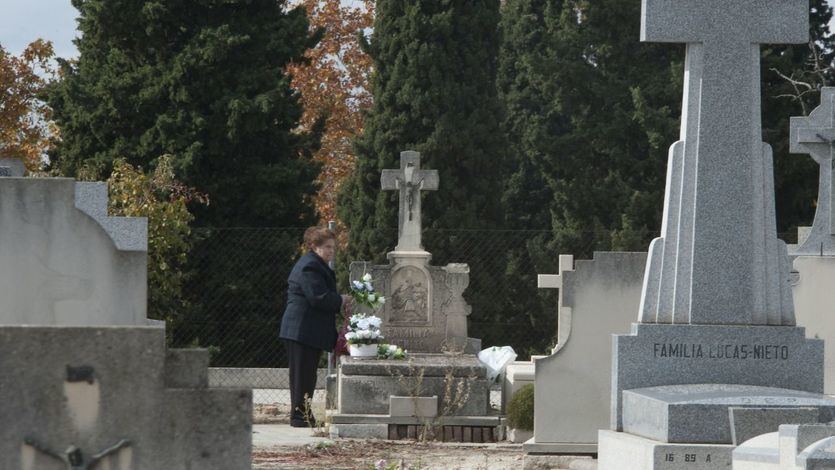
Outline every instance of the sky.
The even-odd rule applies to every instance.
[[[38,38],[52,40],[57,57],[68,58],[75,57],[77,52],[72,42],[76,35],[76,26],[75,19],[77,11],[72,6],[69,0],[0,0],[0,44],[8,51],[17,55],[32,41]],[[835,22],[829,26],[835,32]]]

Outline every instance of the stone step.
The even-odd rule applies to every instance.
[[[623,431],[667,443],[702,443],[733,444],[730,408],[779,408],[772,412],[781,414],[771,426],[770,420],[759,417],[753,420],[744,420],[744,413],[739,414],[740,432],[750,436],[775,431],[779,424],[819,422],[831,421],[835,415],[835,399],[819,394],[786,389],[745,385],[711,384],[694,384],[651,387],[623,391]],[[750,429],[750,425],[757,425],[763,429]]]

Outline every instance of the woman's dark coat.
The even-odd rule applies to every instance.
[[[342,299],[337,291],[335,274],[322,258],[311,251],[300,258],[293,268],[288,279],[288,298],[280,329],[280,338],[292,340],[321,350],[332,351],[337,339],[337,332],[335,328],[336,316],[341,307]]]

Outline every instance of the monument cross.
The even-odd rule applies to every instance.
[[[835,87],[826,87],[821,90],[821,104],[807,117],[791,117],[790,152],[795,153],[808,153],[820,166],[818,199],[813,225],[807,238],[797,246],[793,254],[817,254],[823,251],[831,252],[835,247],[832,235],[835,235],[835,199],[835,191],[833,191],[833,172],[835,145]]]
[[[400,170],[384,169],[381,175],[381,185],[383,190],[399,190],[398,243],[394,251],[400,252],[407,251],[424,251],[421,242],[421,190],[438,190],[439,178],[437,170],[421,170],[420,165],[420,153],[413,151],[402,151],[400,157]]]
[[[808,39],[808,0],[642,0],[642,41],[686,43],[685,79],[680,138],[670,149],[662,235],[651,244],[641,305],[641,321],[653,323],[738,324],[793,324],[790,293],[782,276],[784,244],[777,240],[774,217],[773,182],[770,147],[762,142],[760,90],[760,43],[805,43]]]

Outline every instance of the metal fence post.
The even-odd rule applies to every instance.
[[[327,367],[327,373],[329,377],[332,374],[334,365],[334,355],[332,351],[328,352]],[[335,232],[336,225],[334,220],[330,220],[327,225],[328,229]],[[329,263],[331,269],[335,269],[335,256]]]

